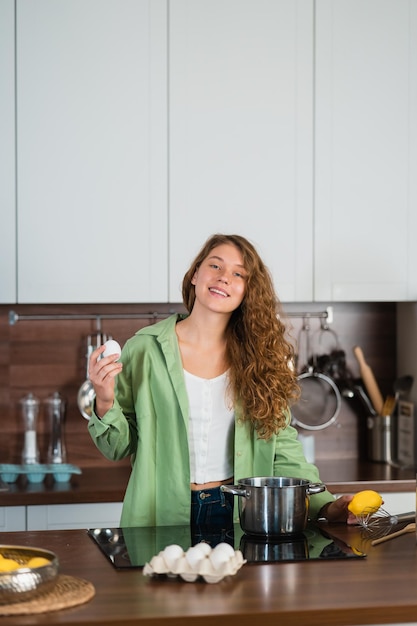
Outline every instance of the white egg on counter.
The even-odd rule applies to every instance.
[[[103,345],[105,346],[105,350],[102,354],[102,358],[112,355],[116,355],[117,353],[117,358],[119,358],[121,354],[121,348],[120,344],[116,341],[112,339],[108,339]]]
[[[188,582],[193,582],[201,578],[208,583],[217,583],[225,577],[235,575],[246,562],[240,550],[235,550],[228,544],[222,543],[213,548],[205,542],[200,542],[184,552],[182,548],[175,544],[168,546],[144,565],[143,576],[151,576],[165,574],[169,577],[179,577]]]
[[[186,559],[189,564],[193,570],[197,572],[201,563],[206,557],[206,555],[203,550],[202,551],[199,544],[189,548],[186,552]]]
[[[196,545],[199,551],[205,556],[209,556],[212,550],[211,545],[206,542],[202,541],[197,544]]]
[[[229,562],[235,555],[235,551],[230,544],[226,543],[218,543],[215,547],[210,553],[209,558],[213,566],[217,570],[223,565]]]
[[[179,545],[175,544],[171,544],[164,549],[161,554],[165,560],[166,563],[170,570],[173,571],[179,559],[181,559],[184,555],[184,551]]]

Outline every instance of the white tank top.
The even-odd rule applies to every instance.
[[[200,484],[216,481],[221,481],[233,476],[234,436],[234,409],[227,406],[227,389],[228,379],[227,372],[213,379],[204,379],[196,376],[184,370],[185,381],[189,400],[189,419],[188,438],[190,454],[190,482]]]

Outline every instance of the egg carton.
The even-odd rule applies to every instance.
[[[207,543],[201,542],[184,551],[181,546],[174,544],[168,546],[153,557],[143,568],[143,575],[148,576],[160,575],[164,574],[170,577],[179,577],[185,581],[192,582],[201,579],[208,583],[216,583],[228,576],[234,575],[246,562],[240,550],[235,551],[231,545],[223,542],[218,544],[213,548]]]
[[[68,464],[36,464],[0,464],[0,475],[3,481],[7,483],[14,483],[20,475],[25,475],[29,483],[41,483],[45,479],[46,475],[51,474],[56,482],[68,482],[73,474],[81,474],[82,470],[76,466]]]

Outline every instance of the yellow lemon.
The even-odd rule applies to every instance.
[[[28,567],[33,568],[42,567],[42,566],[50,564],[50,560],[47,559],[43,557],[32,557],[27,564]]]
[[[356,516],[360,516],[375,513],[379,509],[382,504],[382,499],[381,495],[376,492],[372,490],[364,490],[357,493],[348,505],[348,509]]]
[[[12,559],[5,558],[1,558],[3,559],[0,559],[0,572],[5,572],[12,571],[18,569],[22,567],[23,566],[16,561]]]

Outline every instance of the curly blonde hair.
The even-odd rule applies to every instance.
[[[284,317],[281,305],[275,292],[271,275],[253,245],[242,236],[234,235],[215,234],[208,239],[183,278],[182,291],[184,305],[190,314],[195,301],[195,290],[192,279],[197,269],[214,248],[223,244],[231,244],[241,252],[247,276],[245,296],[241,304],[232,314],[227,329],[227,342],[226,353],[230,368],[230,387],[233,399],[241,404],[246,419],[250,419],[260,438],[268,439],[287,425],[287,412],[292,402],[300,395],[294,366],[294,348],[286,338],[286,327],[283,322]]]

